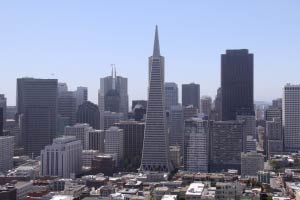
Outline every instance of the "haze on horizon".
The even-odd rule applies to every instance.
[[[78,86],[86,86],[89,90],[89,99],[96,103],[101,77],[110,75],[111,70],[110,65],[115,63],[117,70],[117,74],[128,78],[129,95],[130,99],[146,99],[148,82],[148,57],[152,54],[155,24],[159,24],[159,30],[161,54],[165,57],[165,80],[169,82],[176,82],[181,91],[181,84],[193,82],[201,84],[201,95],[208,95],[214,98],[220,83],[220,54],[225,53],[226,49],[247,49],[254,54],[254,86],[255,100],[270,101],[275,98],[281,97],[283,86],[287,83],[300,84],[299,76],[300,28],[299,24],[300,16],[298,10],[300,2],[295,0],[288,1],[256,0],[246,2],[237,0],[221,1],[190,1],[187,5],[180,1],[150,1],[146,2],[138,1],[88,1],[59,1],[55,0],[46,2],[36,1],[0,1],[0,67],[1,71],[0,86],[0,93],[4,93],[8,99],[8,105],[15,105],[16,83],[16,78],[23,77],[48,78],[56,78],[61,82],[66,82],[72,91]]]

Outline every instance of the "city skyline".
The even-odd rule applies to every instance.
[[[130,102],[134,99],[147,99],[147,75],[141,72],[147,71],[147,64],[145,60],[151,51],[151,34],[155,23],[159,25],[161,32],[162,53],[166,56],[166,82],[176,82],[180,88],[181,84],[194,82],[201,85],[201,95],[208,95],[214,98],[220,85],[220,57],[228,49],[247,49],[255,55],[254,86],[254,99],[269,101],[282,96],[282,89],[286,83],[298,84],[297,55],[300,49],[297,24],[297,20],[300,16],[297,12],[298,2],[291,2],[287,4],[268,1],[264,2],[254,1],[250,3],[238,3],[234,1],[223,3],[198,3],[194,2],[186,6],[190,11],[182,11],[179,3],[161,3],[155,12],[159,15],[136,18],[143,15],[143,9],[154,9],[155,3],[139,3],[132,5],[121,3],[117,5],[96,2],[89,4],[64,2],[58,8],[52,4],[27,2],[18,4],[3,2],[0,8],[0,21],[3,25],[0,29],[0,36],[2,44],[0,48],[0,61],[3,77],[0,81],[0,91],[5,94],[8,100],[8,105],[15,105],[15,99],[16,79],[23,77],[46,78],[56,78],[61,82],[66,82],[72,91],[78,86],[85,86],[89,88],[89,98],[92,102],[97,103],[99,84],[99,79],[110,74],[110,64],[116,64],[117,72],[122,76],[128,78],[128,85]],[[112,5],[121,18],[114,16],[111,12]],[[281,21],[281,28],[276,27]],[[265,85],[266,77],[269,83]],[[174,11],[167,11],[168,7]],[[126,20],[133,23],[125,23]]]

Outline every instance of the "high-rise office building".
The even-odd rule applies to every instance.
[[[210,139],[210,160],[211,158],[210,167],[210,171],[216,172],[231,169],[235,169],[240,170],[241,162],[241,152],[243,152],[243,145],[244,125],[244,121],[215,121],[212,125]]]
[[[40,155],[40,151],[47,145],[51,143],[56,134],[57,101],[57,83],[58,85],[57,79],[45,79],[23,78],[18,78],[17,81],[17,112],[19,115],[22,114],[22,119],[21,123],[22,133],[24,144],[24,150],[26,154],[32,156],[36,156]]]
[[[7,100],[4,94],[0,94],[0,108],[2,108],[3,120],[3,128],[7,127],[6,126],[7,114]]]
[[[77,87],[77,89],[74,93],[77,100],[77,107],[81,105],[85,102],[88,101],[88,89],[89,88],[85,87],[79,86],[81,87]]]
[[[81,141],[77,140],[75,136],[64,136],[66,137],[55,138],[52,144],[45,147],[41,152],[41,176],[56,176],[65,178],[69,178],[74,177],[81,172],[82,162],[82,146]]]
[[[295,152],[300,150],[300,105],[299,107],[300,101],[300,85],[296,85],[286,84],[283,90],[283,117],[284,139],[284,143],[285,151],[291,152]]]
[[[258,172],[264,170],[264,156],[261,154],[254,151],[246,153],[241,153],[241,176],[244,177],[250,176],[255,177],[256,177]]]
[[[243,49],[239,50],[227,50],[226,53],[221,55],[221,73],[222,107],[222,119],[223,121],[236,119],[236,112],[242,109],[254,110],[253,82],[253,70],[254,72],[253,54],[249,54],[247,49]]]
[[[87,124],[76,124],[72,126],[67,126],[65,127],[65,131],[64,135],[67,136],[75,136],[77,140],[80,140],[82,144],[83,148],[84,149],[88,149],[89,143],[89,131],[93,130],[93,128]]]
[[[282,122],[280,118],[273,118],[273,120],[271,121],[266,121],[266,149],[267,157],[273,156],[274,154],[278,154],[283,152],[283,139],[282,126]]]
[[[178,87],[176,83],[172,82],[167,82],[164,84],[165,90],[165,100],[166,110],[169,110],[171,106],[175,106],[178,105]]]
[[[272,100],[272,107],[278,108],[282,108],[282,98],[279,98]]]
[[[12,136],[0,136],[0,172],[4,172],[9,170],[13,168],[13,159],[14,141],[14,137]]]
[[[216,97],[215,97],[213,105],[213,108],[210,119],[217,121],[220,121],[222,116],[222,99],[221,88],[218,88]]]
[[[198,113],[198,109],[192,105],[187,106],[183,107],[183,112],[184,120],[195,117],[197,117]]]
[[[86,101],[78,107],[77,114],[77,123],[87,123],[92,127],[97,130],[100,129],[100,116],[99,107],[95,104],[89,101]]]
[[[256,151],[256,146],[254,140],[256,137],[256,122],[255,115],[254,111],[243,110],[245,111],[239,110],[236,115],[236,119],[240,121],[244,121],[243,144],[243,150],[245,153],[249,151]],[[253,147],[252,149],[249,147]],[[249,143],[251,144],[246,144]],[[254,146],[253,144],[254,142]]]
[[[200,101],[200,109],[201,113],[202,113],[209,117],[211,113],[212,107],[212,101],[211,97],[207,96],[203,96]]]
[[[95,130],[93,129],[88,131],[88,145],[87,149],[93,150],[97,150],[101,153],[104,153],[104,146],[105,136],[105,132],[102,130]]]
[[[99,103],[100,112],[109,111],[114,112],[118,112],[122,113],[126,116],[127,116],[128,110],[128,82],[127,78],[122,77],[116,75],[116,68],[115,71],[112,70],[112,72],[111,76],[108,76],[100,79]]]
[[[200,108],[200,86],[199,84],[191,83],[189,84],[182,84],[182,104],[183,106],[187,106],[192,105],[199,110]]]
[[[208,172],[209,145],[209,126],[208,121],[203,121],[202,119],[198,118],[190,118],[185,121],[184,138],[184,169],[188,171],[199,172]]]
[[[123,113],[118,113],[107,111],[105,111],[104,114],[103,119],[104,117],[104,130],[105,130],[114,125],[114,124],[119,122],[120,121],[124,120],[125,118]]]
[[[3,134],[4,122],[4,118],[3,109],[4,108],[0,107],[0,136],[4,135]]]
[[[122,129],[124,134],[124,159],[128,165],[124,167],[126,167],[130,169],[135,170],[140,167],[142,154],[144,137],[144,133],[145,123],[134,121],[122,121],[118,123],[113,124],[116,126],[120,129]]]
[[[146,111],[146,107],[142,107],[144,106],[140,104],[139,104],[135,105],[135,106],[132,111],[133,115],[133,119],[136,121],[144,121],[145,119]]]
[[[77,101],[75,97],[73,92],[65,91],[64,92],[60,92],[58,98],[58,106],[57,104],[58,110],[58,114],[59,116],[64,118],[68,120],[67,125],[73,125],[77,122],[76,121]]]
[[[268,121],[273,121],[274,117],[275,118],[281,119],[279,120],[282,121],[282,108],[278,107],[274,107],[272,106],[268,108],[265,111],[265,120]]]
[[[141,166],[141,171],[156,171],[167,172],[172,171],[169,158],[169,145],[166,126],[165,104],[164,79],[164,57],[160,55],[160,51],[158,33],[158,29],[156,25],[154,46],[153,55],[149,59],[149,78],[148,97],[148,101],[146,118],[145,133]]]
[[[131,106],[132,110],[134,109],[136,105],[139,105],[137,104],[144,106],[142,107],[147,108],[147,100],[133,100],[132,103],[132,108]]]
[[[68,87],[66,83],[60,83],[59,81],[58,86],[58,95],[59,97],[62,93],[67,92],[68,92]]]
[[[178,105],[174,106],[171,106],[169,112],[168,120],[169,136],[169,145],[172,146],[179,146],[180,148],[181,155],[182,155],[183,149],[184,129],[184,121],[183,110],[182,106]]]
[[[118,127],[113,126],[106,130],[105,131],[105,147],[104,149],[106,154],[113,154],[116,158],[118,165],[122,163],[119,163],[123,160],[124,152],[124,132],[123,130],[118,128]]]

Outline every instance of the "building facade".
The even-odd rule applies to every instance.
[[[100,116],[99,107],[95,104],[89,101],[86,101],[78,107],[77,114],[77,123],[86,123],[88,124],[95,129],[100,129]]]
[[[158,33],[158,29],[156,25],[154,46],[153,55],[149,59],[149,78],[148,97],[148,101],[146,118],[145,133],[141,166],[141,171],[155,171],[168,172],[172,170],[171,168],[169,156],[169,144],[168,140],[166,122],[165,107],[164,74],[164,57],[160,55],[160,51]]]
[[[242,177],[253,176],[257,176],[258,171],[260,171],[264,169],[264,156],[261,154],[257,153],[253,151],[254,152],[242,153],[241,154],[241,175]]]
[[[0,136],[0,172],[4,172],[9,170],[13,168],[13,159],[14,141],[14,137],[12,136]]]
[[[283,90],[283,117],[284,139],[284,143],[285,151],[291,152],[295,152],[299,150],[300,150],[300,105],[299,107],[300,101],[300,85],[296,85],[286,84]]]
[[[178,105],[178,87],[176,83],[172,82],[167,82],[164,84],[165,90],[165,100],[166,110],[169,110],[171,106],[175,106]]]
[[[201,172],[208,172],[209,150],[209,126],[208,121],[203,121],[202,119],[198,118],[192,118],[185,121],[184,138],[184,168],[186,171]]]
[[[200,108],[200,86],[199,84],[191,83],[189,84],[182,84],[182,106],[187,106],[192,105],[199,110]]]
[[[253,82],[254,72],[253,54],[249,54],[247,49],[242,49],[240,50],[227,50],[226,53],[221,55],[221,79],[222,101],[222,119],[223,121],[236,119],[236,112],[242,109],[254,110]]]
[[[122,129],[120,129],[117,127],[116,127],[113,126],[106,130],[105,131],[105,153],[107,154],[111,154],[116,156],[117,164],[122,164],[124,163],[119,163],[123,160],[124,156],[124,133]]]
[[[82,162],[82,146],[81,141],[77,140],[75,136],[65,136],[67,137],[55,138],[53,141],[52,145],[47,145],[41,152],[41,176],[57,176],[65,178],[69,178],[73,176],[73,177],[81,172]]]
[[[87,124],[76,124],[73,126],[67,126],[65,127],[65,131],[64,135],[67,136],[75,136],[77,140],[81,141],[83,148],[84,149],[88,149],[89,144],[89,140],[88,135],[89,137],[89,132],[93,130],[93,128]]]
[[[56,134],[57,103],[57,85],[58,83],[56,79],[45,79],[23,78],[19,78],[17,81],[17,112],[19,116],[22,115],[22,119],[21,123],[25,154],[32,156],[36,156],[40,155],[40,151],[47,145],[51,143]]]

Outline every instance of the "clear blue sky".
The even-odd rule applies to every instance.
[[[269,100],[280,97],[285,83],[300,83],[300,0],[293,0],[254,0],[244,1],[238,0],[198,1],[158,1],[127,1],[102,0],[77,1],[73,0],[65,1],[55,0],[47,1],[0,1],[0,93],[6,94],[9,105],[15,105],[15,92],[16,78],[25,76],[40,78],[58,78],[60,82],[66,82],[71,90],[79,86],[87,86],[89,90],[89,97],[93,102],[97,102],[97,91],[99,87],[99,78],[110,74],[110,63],[116,64],[118,74],[129,78],[129,91],[130,99],[140,99],[147,98],[147,76],[148,72],[147,61],[152,52],[155,24],[159,26],[161,53],[166,57],[166,81],[174,81],[181,87],[182,83],[196,82],[201,84],[201,95],[209,95],[214,97],[220,84],[220,54],[224,53],[226,49],[247,48],[255,55],[255,100]]]

